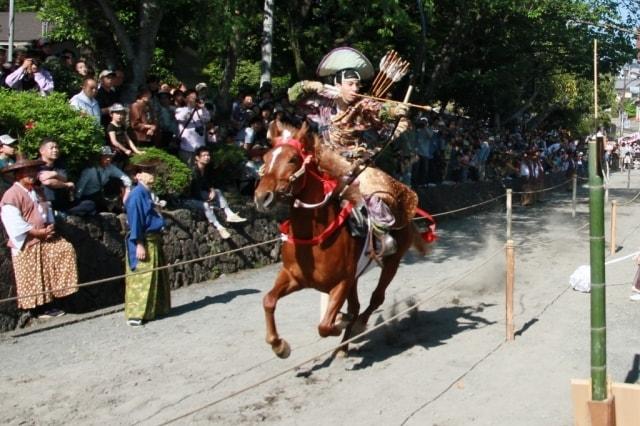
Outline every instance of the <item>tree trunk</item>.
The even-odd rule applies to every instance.
[[[274,9],[273,0],[264,0],[263,34],[262,39],[262,47],[261,51],[262,55],[261,66],[261,70],[260,87],[262,87],[264,83],[271,83],[272,50],[274,15],[273,16]]]
[[[124,92],[122,101],[127,104],[134,100],[137,88],[145,82],[147,72],[151,63],[155,46],[156,37],[163,15],[163,8],[159,5],[157,0],[145,0],[140,3],[138,36],[135,40],[127,33],[126,29],[116,15],[108,0],[97,0],[105,16],[113,28],[117,41],[124,54],[132,77]]]
[[[225,65],[222,78],[219,88],[219,94],[218,105],[222,114],[226,115],[229,111],[231,103],[231,97],[230,93],[232,83],[235,78],[238,60],[238,47],[240,43],[240,36],[238,24],[232,24],[232,33],[228,43],[229,43],[225,60]]]

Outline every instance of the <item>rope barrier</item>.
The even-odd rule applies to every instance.
[[[557,185],[548,188],[544,188],[540,190],[530,191],[515,191],[511,193],[520,195],[525,194],[532,194],[544,192],[552,190],[557,188],[563,186],[572,181],[572,179],[569,179]]]
[[[149,273],[165,269],[170,269],[175,267],[198,262],[217,257],[273,243],[282,239],[279,237],[267,241],[219,253],[185,261],[179,262],[169,265],[160,266],[147,271],[133,272],[95,280],[71,286],[60,288],[56,290],[49,290],[31,294],[0,299],[0,304],[21,299],[49,294],[58,291],[67,289],[88,287],[95,285],[102,284],[131,276]],[[454,210],[433,214],[432,217],[440,217],[471,209],[493,202],[507,196],[504,194],[485,201]],[[550,190],[568,183],[567,182],[556,186],[533,192],[540,192]],[[421,217],[419,218],[414,218],[414,221],[424,220],[425,218]],[[521,194],[526,192],[514,192],[514,194]]]
[[[287,368],[266,378],[231,393],[179,416],[161,423],[162,426],[171,424],[191,416],[199,412],[267,383],[289,372],[296,370],[302,366],[330,353],[333,353],[342,347],[366,336],[374,331],[379,329],[411,311],[416,309],[426,302],[432,299],[463,279],[487,263],[504,250],[504,246],[502,246],[483,261],[469,270],[453,281],[441,288],[435,293],[417,302],[408,308],[373,326],[362,333],[340,343],[340,344],[304,360],[293,366]]]
[[[198,262],[205,260],[222,256],[260,246],[270,244],[271,244],[282,239],[280,237],[270,240],[214,254],[175,263],[169,265],[165,265],[154,268],[147,271],[142,271],[132,272],[128,274],[123,274],[101,279],[95,280],[80,284],[65,287],[54,290],[50,290],[26,295],[0,299],[0,303],[17,300],[30,297],[38,296],[51,293],[57,291],[74,288],[86,287],[113,281],[131,276],[150,273],[161,270],[174,268],[175,267]]]

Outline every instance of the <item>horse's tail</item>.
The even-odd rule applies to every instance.
[[[437,238],[435,231],[436,225],[434,218],[428,213],[420,208],[416,207],[416,216],[430,222],[427,226],[425,231],[421,232],[414,221],[412,221],[411,225],[413,229],[412,236],[412,246],[422,255],[426,255],[429,251],[429,244],[434,242]]]
[[[417,226],[413,221],[410,225],[412,229],[412,247],[417,250],[420,255],[425,256],[430,252],[429,247],[422,236],[420,231]]]

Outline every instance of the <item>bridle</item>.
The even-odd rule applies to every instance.
[[[336,186],[336,182],[328,180],[326,176],[314,170],[311,166],[315,158],[314,154],[306,151],[302,143],[296,139],[288,139],[288,140],[278,143],[273,147],[284,146],[289,146],[294,148],[302,159],[302,164],[296,171],[289,176],[287,185],[284,190],[278,191],[278,196],[286,198],[294,199],[293,208],[316,208],[324,206],[330,199],[333,195],[333,191]],[[324,189],[324,199],[319,203],[309,204],[295,198],[306,186],[309,174],[323,183]]]

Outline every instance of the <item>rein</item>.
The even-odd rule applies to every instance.
[[[314,166],[313,160],[316,159],[314,155],[305,151],[303,145],[297,140],[291,139],[277,145],[288,145],[294,147],[303,159],[301,167],[289,177],[288,194],[293,195],[293,186],[297,180],[303,177],[304,179],[300,190],[305,188],[308,176],[322,183],[324,199],[318,203],[306,203],[296,198],[292,208],[298,208],[315,209],[325,206],[333,196],[338,182],[325,173],[320,173]],[[351,203],[347,203],[340,211],[336,217],[321,234],[309,239],[302,239],[294,237],[291,231],[291,221],[288,219],[281,223],[279,227],[282,234],[282,238],[284,242],[301,245],[314,245],[321,244],[343,225],[351,213],[353,206]]]

